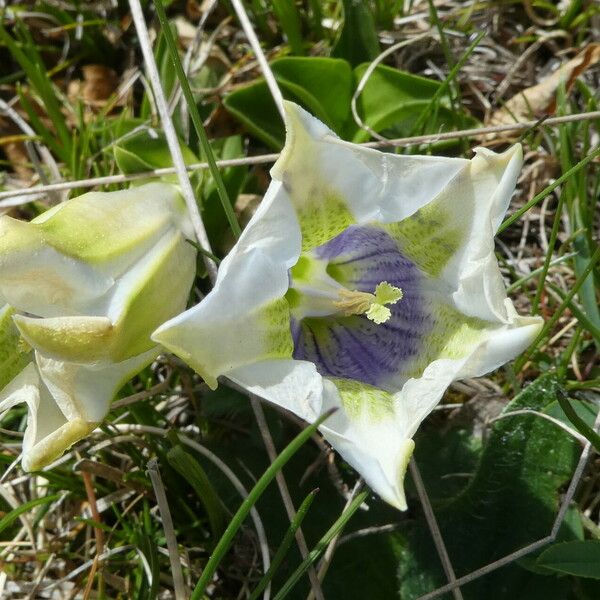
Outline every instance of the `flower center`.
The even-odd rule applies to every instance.
[[[304,253],[290,271],[289,289],[286,296],[291,312],[291,330],[294,343],[293,358],[314,363],[320,375],[358,381],[376,386],[384,386],[410,365],[421,350],[423,338],[431,327],[427,308],[428,303],[423,290],[423,276],[414,263],[402,254],[397,242],[381,228],[367,225],[352,225],[333,239],[309,252]]]
[[[401,289],[384,281],[377,284],[373,293],[365,291],[350,290],[332,276],[328,263],[304,254],[290,271],[291,283],[290,288],[286,297],[291,306],[292,312],[297,319],[311,317],[365,315],[368,319],[377,324],[387,323],[391,316],[391,310],[385,305],[391,305],[397,302],[404,296]]]
[[[397,303],[404,295],[401,289],[384,281],[378,284],[374,294],[370,293],[353,290],[341,289],[339,293],[341,300],[332,303],[333,305],[343,311],[345,316],[365,314],[366,317],[377,324],[381,324],[387,322],[391,316],[391,310],[385,305]]]

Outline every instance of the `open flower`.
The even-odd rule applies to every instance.
[[[160,323],[184,310],[195,272],[196,252],[186,240],[192,233],[183,201],[173,185],[153,183],[123,191],[104,193],[89,193],[56,206],[28,223],[5,216],[0,218],[0,296],[7,305],[0,314],[0,352],[21,366],[25,356],[31,362],[17,373],[14,365],[0,366],[0,383],[7,384],[0,393],[0,411],[25,401],[30,409],[24,440],[22,465],[27,470],[38,469],[51,461],[96,427],[108,412],[110,403],[118,389],[159,355],[159,348],[150,338],[151,333]]]
[[[507,297],[494,252],[493,237],[508,206],[521,164],[521,148],[516,145],[501,155],[479,148],[472,160],[386,154],[339,140],[327,127],[294,104],[286,103],[287,144],[271,172],[273,180],[259,209],[220,268],[215,288],[201,303],[161,326],[152,337],[190,364],[213,387],[220,375],[311,422],[330,407],[340,409],[320,428],[326,438],[384,500],[405,510],[403,479],[414,445],[412,438],[420,423],[439,401],[448,385],[456,379],[481,375],[505,363],[526,348],[540,328],[540,318],[519,317]]]

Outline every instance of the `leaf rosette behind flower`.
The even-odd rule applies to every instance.
[[[340,409],[320,428],[326,438],[384,500],[404,510],[406,505],[402,481],[414,446],[412,438],[421,421],[433,409],[452,380],[488,373],[524,350],[540,329],[540,318],[519,317],[507,296],[494,253],[494,235],[507,209],[522,162],[521,149],[518,145],[499,155],[480,148],[472,160],[386,154],[339,140],[327,127],[294,104],[286,103],[287,144],[271,172],[273,180],[261,205],[230,254],[222,262],[214,289],[201,303],[161,326],[152,337],[189,363],[214,388],[220,375],[311,422],[330,407]]]
[[[1,322],[3,354],[20,357],[28,350],[31,362],[22,370],[5,377],[0,366],[0,377],[6,385],[0,394],[0,411],[23,402],[29,406],[29,418],[24,440],[22,465],[27,470],[37,469],[49,463],[73,443],[94,429],[107,413],[112,399],[120,387],[158,356],[159,348],[150,338],[151,332],[159,325],[184,309],[195,273],[195,250],[185,239],[193,236],[183,200],[173,185],[154,183],[123,191],[103,193],[92,192],[58,205],[28,223],[5,216],[0,218],[0,296],[6,304]]]

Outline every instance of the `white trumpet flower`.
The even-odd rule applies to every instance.
[[[311,422],[329,408],[339,408],[320,428],[326,438],[384,500],[401,509],[406,509],[403,481],[418,426],[439,401],[452,380],[485,374],[515,357],[529,345],[541,326],[540,318],[518,316],[507,295],[494,253],[494,236],[507,209],[522,162],[521,148],[517,145],[500,154],[479,148],[472,160],[387,154],[339,140],[326,126],[294,104],[286,103],[287,145],[271,172],[273,180],[259,209],[220,268],[215,288],[201,303],[159,327],[152,337],[187,362],[214,388],[220,375]]]
[[[0,393],[0,411],[24,402],[30,410],[24,439],[22,464],[25,470],[35,470],[49,463],[96,427],[109,411],[110,403],[119,388],[154,359],[161,350],[150,338],[151,333],[160,323],[184,310],[195,273],[196,251],[185,239],[194,235],[183,202],[174,185],[153,183],[123,191],[104,193],[89,193],[58,205],[28,223],[5,216],[0,217],[0,296],[7,305],[2,314],[0,341],[4,339],[3,354],[20,357],[29,345],[31,362],[18,373],[11,372],[7,378],[0,365],[0,381],[7,384]]]

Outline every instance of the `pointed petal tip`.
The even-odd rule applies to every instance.
[[[45,467],[61,456],[65,452],[74,444],[92,432],[100,423],[95,423],[87,422],[81,419],[75,419],[66,423],[61,427],[32,446],[31,448],[23,449],[23,457],[21,463],[22,468],[26,472],[37,471]]]
[[[385,501],[399,510],[404,511],[408,510],[404,487],[404,481],[406,476],[407,468],[415,448],[415,444],[412,438],[404,441],[397,455],[396,482],[392,487],[393,495],[389,496],[381,496]]]
[[[521,143],[515,143],[503,152],[499,153],[493,151],[488,148],[480,146],[474,148],[473,150],[476,156],[484,157],[495,161],[504,165],[508,165],[513,159],[521,163],[523,159],[523,151]]]
[[[201,353],[188,350],[181,341],[179,331],[180,317],[187,314],[185,312],[163,324],[154,331],[150,336],[151,340],[159,344],[167,350],[185,362],[199,374],[204,380],[211,390],[215,390],[218,386],[217,378],[203,367],[194,356]]]

